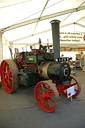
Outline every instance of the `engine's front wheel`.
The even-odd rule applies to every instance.
[[[76,98],[79,94],[81,90],[81,85],[74,77],[70,76],[70,79],[68,87],[67,85],[64,85],[64,87],[62,93],[66,98],[67,96],[67,89],[70,87],[74,86],[74,89],[75,93],[72,97],[72,98]]]
[[[17,91],[19,85],[18,80],[18,69],[14,61],[10,59],[6,60],[3,60],[1,64],[1,79],[2,85],[4,89],[7,93],[12,93]]]
[[[54,83],[46,81],[42,81],[38,83],[37,84],[35,88],[35,97],[38,104],[40,108],[47,112],[51,112],[55,109],[56,105],[56,99],[57,93],[56,95],[57,91],[56,93],[57,89],[53,87],[55,86]]]

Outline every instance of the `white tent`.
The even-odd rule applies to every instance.
[[[39,38],[41,38],[43,43],[47,42],[47,39],[49,39],[49,42],[52,43],[51,28],[51,26],[50,21],[56,19],[61,21],[60,26],[60,31],[67,31],[69,32],[74,31],[85,32],[85,0],[0,0],[0,31],[3,32],[3,37],[10,42],[14,44],[24,44],[37,43]]]

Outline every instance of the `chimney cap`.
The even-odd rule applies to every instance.
[[[60,23],[60,21],[58,20],[53,20],[49,23]]]

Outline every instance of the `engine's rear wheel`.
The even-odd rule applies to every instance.
[[[62,93],[66,98],[67,96],[67,89],[70,87],[74,86],[74,89],[75,93],[72,97],[72,98],[76,98],[79,94],[81,90],[81,85],[80,84],[74,77],[70,76],[70,78],[69,85],[65,85],[63,89]]]
[[[14,61],[10,59],[6,60],[3,60],[1,64],[1,79],[2,85],[4,89],[7,93],[12,93],[17,91],[19,85],[18,80],[18,69]]]
[[[51,87],[55,85],[51,82],[51,83],[47,81],[42,81],[38,83],[35,88],[35,97],[38,104],[40,108],[47,112],[51,112],[55,109],[56,105],[56,101],[57,101],[56,97],[56,93],[54,89]],[[56,90],[57,92],[57,89]]]

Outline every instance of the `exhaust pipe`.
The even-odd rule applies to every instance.
[[[59,29],[59,25],[60,21],[58,20],[53,20],[49,23],[51,23],[52,31],[53,45],[54,55],[54,59],[59,58],[60,58],[60,37],[59,33],[60,35]]]

